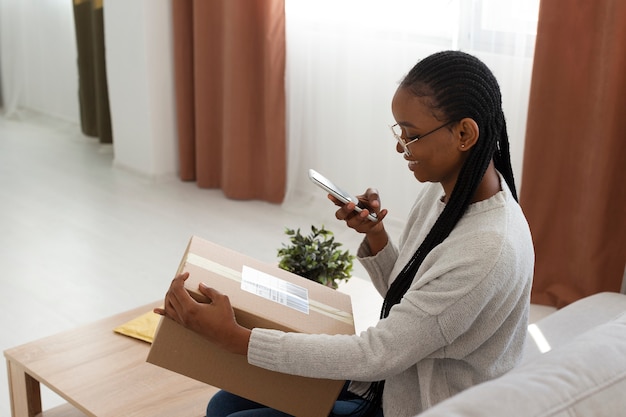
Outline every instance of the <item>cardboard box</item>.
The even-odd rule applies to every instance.
[[[178,272],[188,271],[190,276],[186,282],[186,288],[195,299],[201,302],[208,301],[198,291],[199,282],[203,282],[229,296],[238,323],[248,328],[261,327],[293,332],[336,334],[355,334],[350,296],[309,280],[194,236],[190,241],[180,266]],[[248,364],[246,357],[227,352],[170,319],[164,318],[159,325],[146,361],[298,417],[316,417],[328,415],[345,381],[314,379],[273,372]]]

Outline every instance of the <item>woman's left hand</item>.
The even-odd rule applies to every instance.
[[[165,297],[164,308],[155,308],[154,312],[174,320],[185,327],[199,334],[224,349],[234,353],[246,355],[251,331],[240,325],[236,322],[233,310],[228,297],[218,291],[203,284],[199,285],[199,291],[210,300],[210,303],[200,303],[193,299],[184,286],[185,281],[190,275],[186,272],[174,278]]]

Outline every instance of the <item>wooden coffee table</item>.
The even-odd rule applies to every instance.
[[[148,343],[115,333],[114,328],[129,321],[158,306],[160,302],[151,304],[65,332],[9,349],[4,352],[7,361],[12,417],[77,417],[81,416],[114,417],[126,416],[167,417],[204,417],[207,401],[218,389],[145,362],[150,347]],[[69,403],[43,412],[40,390],[42,383]]]

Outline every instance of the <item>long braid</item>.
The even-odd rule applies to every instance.
[[[510,156],[510,147],[505,120],[503,124],[497,151],[494,155],[494,163],[496,168],[503,176],[516,201],[518,201],[517,191],[516,189]]]
[[[444,115],[448,121],[459,121],[464,118],[471,118],[479,125],[480,138],[470,151],[466,161],[462,167],[454,188],[444,209],[419,247],[392,283],[385,297],[381,311],[381,320],[388,316],[392,307],[399,303],[412,284],[415,276],[424,259],[433,249],[447,238],[467,209],[492,159],[496,168],[502,174],[516,201],[517,197],[509,153],[509,145],[499,86],[491,71],[477,58],[459,51],[444,51],[430,56],[417,63],[400,84],[404,88],[408,88],[416,97],[425,97],[434,113]],[[372,383],[366,397],[370,402],[370,406],[364,416],[373,416],[382,404],[382,394],[384,387],[384,380]]]

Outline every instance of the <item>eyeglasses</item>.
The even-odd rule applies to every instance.
[[[412,155],[411,154],[409,149],[409,145],[453,123],[454,122],[448,122],[420,136],[414,136],[406,139],[409,141],[405,141],[402,137],[402,129],[397,123],[391,126],[389,126],[395,138],[404,150],[404,153],[408,156]]]

